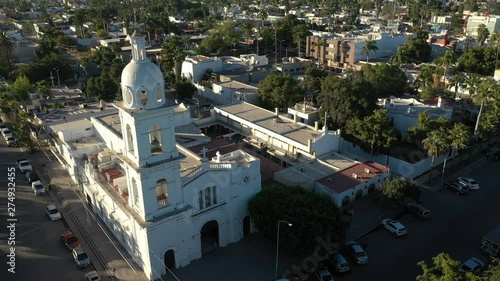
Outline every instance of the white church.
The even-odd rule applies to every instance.
[[[185,266],[212,250],[238,241],[254,230],[247,208],[247,202],[261,190],[260,160],[240,150],[210,158],[201,157],[185,148],[181,143],[176,143],[176,131],[178,105],[166,100],[163,76],[159,68],[146,57],[145,39],[131,34],[128,38],[132,47],[132,60],[123,70],[121,81],[122,101],[114,103],[115,111],[98,116],[51,126],[57,141],[56,147],[63,162],[70,175],[78,182],[94,212],[101,217],[120,242],[151,280],[157,279],[169,269]]]

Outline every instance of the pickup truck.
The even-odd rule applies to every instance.
[[[16,161],[18,168],[21,172],[23,174],[29,171],[32,171],[32,167],[30,163],[27,159],[21,159]]]

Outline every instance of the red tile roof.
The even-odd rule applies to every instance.
[[[389,172],[389,168],[380,164],[372,162],[366,162],[364,163],[360,163],[338,172],[318,180],[318,182],[327,188],[336,193],[340,193],[344,191],[354,187],[364,182],[366,182],[376,177]],[[369,173],[365,170],[368,169]],[[355,173],[356,177],[353,177]]]
[[[452,107],[455,105],[455,101],[452,100],[452,99],[445,97],[441,97],[444,103],[444,107]],[[435,97],[435,98],[427,100],[426,99],[423,103],[430,106],[437,106],[439,97]]]

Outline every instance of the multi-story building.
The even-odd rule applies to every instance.
[[[223,154],[217,152],[214,158],[206,157],[204,148],[202,157],[186,149],[183,142],[176,143],[176,130],[175,111],[183,110],[165,99],[163,75],[158,67],[146,58],[145,39],[131,35],[130,39],[132,48],[132,60],[123,70],[121,78],[122,101],[114,103],[115,111],[72,122],[63,123],[52,127],[56,140],[57,155],[71,177],[78,182],[91,209],[103,220],[121,244],[152,280],[159,278],[170,268],[185,266],[213,249],[238,241],[252,230],[246,203],[261,190],[260,160],[241,150],[236,150]]]
[[[484,24],[488,30],[490,34],[496,33],[499,31],[500,27],[500,17],[494,16],[489,16],[487,15],[483,16],[479,15],[477,16],[470,16],[466,19],[467,23],[466,24],[465,34],[466,34],[470,36],[477,36],[477,31],[478,27],[482,24]]]

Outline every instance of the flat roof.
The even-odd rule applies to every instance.
[[[115,114],[111,114],[104,116],[100,116],[94,118],[98,119],[104,125],[116,133],[121,136],[122,134],[121,121],[118,113],[113,113]]]
[[[55,132],[63,131],[69,129],[77,127],[83,127],[85,126],[92,127],[92,124],[90,120],[86,119],[83,119],[79,120],[70,122],[66,122],[59,124],[50,126],[51,129]]]
[[[236,90],[244,90],[257,91],[258,88],[248,84],[243,83],[236,81],[225,81],[227,82],[223,82],[215,83],[226,88],[230,88]]]
[[[359,163],[353,166],[323,178],[317,181],[320,183],[331,191],[335,193],[341,193],[345,191],[382,174],[389,172],[389,168],[380,164],[373,162],[365,162],[363,163]],[[369,173],[365,170],[368,169]]]
[[[322,131],[317,131],[313,128],[302,123],[296,123],[292,120],[283,116],[278,116],[272,112],[248,103],[243,102],[241,103],[222,106],[218,106],[217,108],[253,123],[256,127],[260,127],[271,131],[304,145],[307,145],[309,139],[312,139],[322,134]]]

